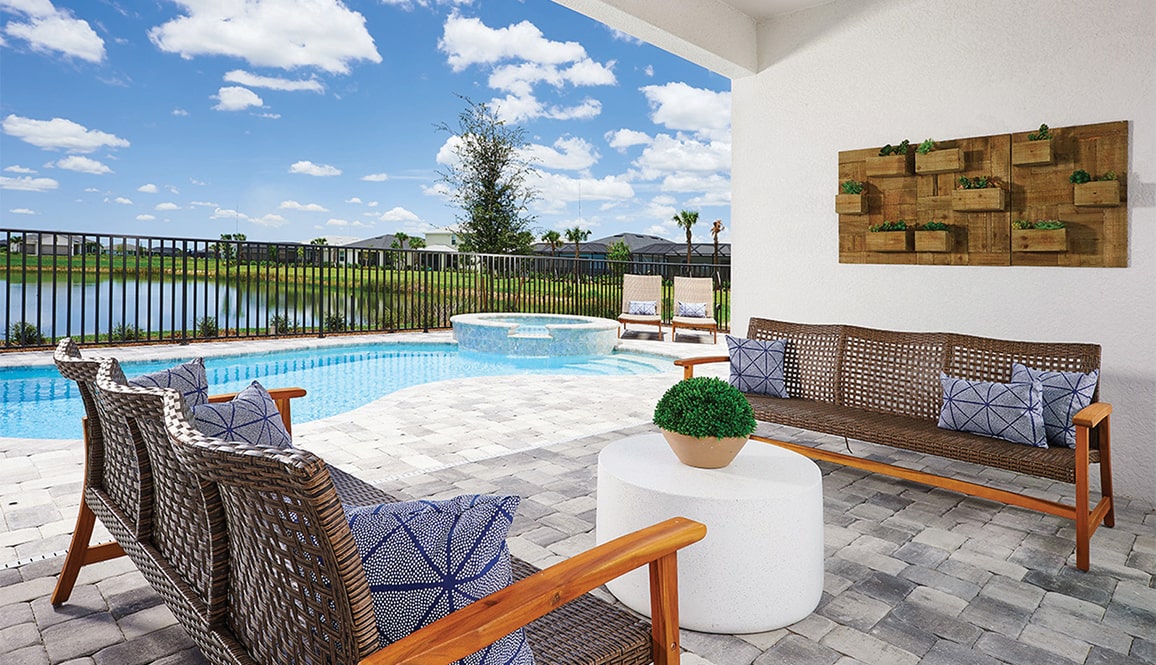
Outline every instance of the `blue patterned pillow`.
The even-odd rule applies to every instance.
[[[708,318],[708,303],[690,303],[679,301],[677,304],[676,316],[691,318]]]
[[[730,358],[730,384],[742,392],[767,395],[783,398],[789,397],[785,384],[784,369],[785,340],[762,341],[739,338],[728,335],[726,337]]]
[[[189,407],[194,407],[208,403],[208,384],[206,372],[202,358],[197,358],[188,362],[170,369],[142,375],[129,380],[129,385],[141,387],[156,388],[174,388],[183,395]]]
[[[1088,373],[1036,370],[1017,363],[1013,363],[1011,381],[1019,383],[1027,383],[1038,381],[1042,383],[1043,415],[1048,446],[1075,448],[1075,430],[1072,417],[1079,411],[1090,404],[1096,388],[1099,370]]]
[[[229,402],[203,404],[192,408],[195,427],[203,434],[229,441],[286,448],[291,447],[291,439],[284,426],[280,413],[266,389],[258,381],[254,381]]]
[[[443,501],[413,501],[362,507],[346,507],[345,512],[369,582],[381,644],[385,646],[485,596],[508,586],[512,580],[512,570],[505,539],[520,499],[516,496],[466,495]],[[473,665],[532,665],[534,660],[523,631],[519,629],[457,663]]]
[[[635,315],[655,315],[657,310],[657,301],[635,301],[629,301],[628,310],[628,314]]]
[[[1042,386],[1040,382],[1003,384],[968,380],[951,377],[941,372],[940,377],[943,393],[943,404],[938,424],[940,428],[974,433],[1041,448],[1047,448],[1042,405]]]

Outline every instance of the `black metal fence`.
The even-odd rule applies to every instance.
[[[722,329],[730,329],[730,265],[664,263],[649,261],[614,261],[566,256],[516,256],[282,243],[0,229],[0,293],[5,349],[45,347],[68,335],[87,344],[167,342],[294,335],[325,335],[356,332],[425,331],[448,328],[454,314],[487,311],[569,314],[615,318],[621,309],[623,273],[658,274],[664,277],[665,313],[670,316],[673,276],[712,277],[715,285],[714,314]]]

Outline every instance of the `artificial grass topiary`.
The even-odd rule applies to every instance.
[[[725,381],[715,377],[694,377],[681,381],[669,388],[657,404],[654,413],[653,422],[661,428],[693,437],[712,437],[717,438],[748,437],[757,426],[750,404],[740,391]]]

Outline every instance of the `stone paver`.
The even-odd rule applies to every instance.
[[[1075,569],[1071,521],[823,463],[826,572],[823,597],[815,613],[786,628],[748,636],[712,635],[683,631],[684,665],[908,663],[945,664],[1156,664],[1156,509],[1140,502],[1119,501],[1116,529],[1099,529],[1092,541],[1093,570],[1086,574]],[[597,452],[610,441],[647,430],[654,402],[680,375],[673,370],[667,374],[633,377],[498,377],[455,380],[401,390],[345,415],[295,426],[296,443],[399,496],[434,498],[469,492],[503,492],[524,497],[509,538],[512,552],[538,565],[548,565],[594,544],[594,483]],[[54,609],[48,602],[62,558],[50,556],[67,546],[83,467],[79,441],[0,440],[0,658],[4,665],[30,663],[201,665],[205,661],[127,558],[86,566],[68,605]],[[1070,501],[1071,487],[852,441],[855,451],[939,472],[953,472],[1015,491],[1033,487],[1040,495]],[[107,353],[121,357],[186,357],[191,353],[236,353],[236,344],[174,349],[140,348]],[[814,441],[835,451],[845,447],[840,438],[763,424],[759,432],[776,438]],[[719,348],[628,340],[634,350],[713,354]],[[420,339],[444,341],[446,334],[389,336],[389,341]],[[6,364],[37,361],[19,354],[2,358]],[[249,348],[280,349],[283,343],[262,342]],[[98,523],[95,540],[109,537]]]

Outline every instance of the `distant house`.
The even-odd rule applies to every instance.
[[[631,259],[633,263],[678,264],[686,264],[686,244],[657,236],[631,233],[622,233],[581,243],[579,247],[580,258],[601,261],[607,260],[610,246],[619,242],[625,243],[631,252]],[[713,243],[691,243],[691,263],[710,265],[714,260],[714,247]],[[729,266],[731,252],[730,243],[719,243],[719,265]],[[574,243],[564,243],[556,252],[556,256],[570,258],[574,257]],[[539,255],[551,255],[550,246],[545,243],[536,243],[533,251]]]
[[[20,253],[30,256],[76,256],[84,253],[84,245],[81,237],[65,234],[29,232],[18,240],[11,242],[10,251],[14,253]]]

